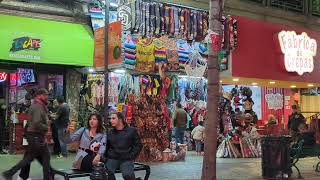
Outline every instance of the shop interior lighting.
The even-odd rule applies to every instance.
[[[292,85],[289,87],[293,88],[296,88],[296,85]]]
[[[238,78],[234,78],[233,80],[234,82],[238,82],[240,80]]]
[[[308,87],[314,87],[314,85],[312,84],[308,84]]]
[[[268,82],[271,84],[275,84],[277,82],[273,81]]]
[[[120,6],[116,3],[112,2],[110,3],[110,7],[115,7],[116,8]]]
[[[126,73],[126,70],[124,69],[117,69],[113,71],[115,72],[114,73],[122,74]]]
[[[183,78],[192,78],[203,79],[208,80],[206,78],[193,76],[182,75],[178,75],[178,77]]]
[[[257,86],[259,84],[255,82],[252,83],[253,86]]]
[[[220,80],[220,84],[221,83],[224,81]]]
[[[93,73],[95,71],[94,68],[92,68],[92,67],[87,70],[91,73]]]

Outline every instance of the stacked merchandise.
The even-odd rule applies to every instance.
[[[226,138],[226,139],[223,140],[219,146],[217,150],[217,157],[220,158],[224,157],[225,158],[229,157],[230,158],[238,158],[242,157],[241,151],[240,153],[238,149],[235,145],[231,140]]]
[[[219,135],[222,139],[217,151],[217,157],[224,157],[235,158],[239,157],[248,158],[260,157],[261,153],[260,136],[255,128],[256,116],[252,109],[253,101],[252,103],[248,103],[251,98],[252,92],[249,88],[245,87],[241,88],[240,93],[237,89],[237,87],[233,88],[231,93],[225,93],[225,97],[220,98],[218,113],[219,111],[219,125],[218,129]],[[238,111],[236,113],[232,110],[231,99],[233,99],[233,104],[237,109],[240,104],[240,100],[239,96],[244,97],[242,100],[244,104],[241,104],[245,110],[244,112]]]
[[[128,35],[124,40],[124,50],[123,48],[124,53],[123,57],[124,57],[123,63],[127,69],[135,69],[136,61],[136,50],[137,38],[136,38],[132,35]]]

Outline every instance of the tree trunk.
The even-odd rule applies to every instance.
[[[217,139],[218,105],[219,95],[220,97],[219,90],[219,75],[218,58],[217,53],[213,53],[212,49],[210,47],[209,51],[208,68],[208,97],[207,108],[208,112],[207,116],[208,118],[205,123],[206,123],[205,140],[205,153],[203,163],[202,176],[202,180],[216,180],[216,161]],[[222,27],[221,29],[222,7],[222,0],[210,0],[209,29],[218,34],[221,35]]]

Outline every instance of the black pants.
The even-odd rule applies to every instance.
[[[33,160],[36,159],[39,161],[43,168],[43,179],[46,180],[52,180],[52,179],[50,171],[50,154],[47,145],[45,141],[44,135],[39,134],[35,133],[31,133],[27,132],[25,137],[26,137],[28,144],[23,159],[9,170],[6,173],[12,176],[19,170],[21,169],[20,176],[21,178],[26,179],[29,177],[30,165]]]
[[[86,152],[88,153],[83,159],[81,163],[81,168],[80,166],[81,170],[80,168],[81,171],[90,172],[93,170],[93,165],[92,163],[96,155],[95,153],[91,152]]]
[[[57,128],[53,122],[51,125],[52,133],[52,137],[54,144],[53,150],[54,154],[59,155],[61,152],[60,145],[58,137],[58,132]]]
[[[5,145],[5,139],[4,141],[5,134],[4,130],[5,131],[4,125],[5,127],[4,122],[4,118],[0,117],[1,118],[0,121],[0,152],[2,152]]]
[[[3,129],[2,125],[0,125],[0,152],[2,152],[4,147],[4,137],[3,139],[4,135],[4,127]]]

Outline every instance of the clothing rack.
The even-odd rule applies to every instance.
[[[208,12],[208,10],[204,10],[206,9],[192,7],[179,4],[168,2],[163,2],[163,4],[165,4],[179,7],[186,8],[193,10],[203,11]]]

